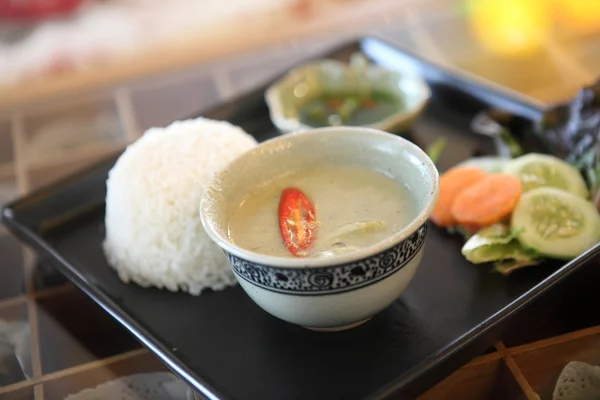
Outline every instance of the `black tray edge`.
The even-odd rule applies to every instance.
[[[546,293],[555,289],[560,284],[564,283],[580,269],[587,265],[591,260],[600,255],[600,242],[581,255],[565,264],[545,279],[523,294],[507,306],[501,309],[484,323],[472,329],[460,337],[443,352],[439,354],[433,359],[419,365],[405,377],[392,382],[370,398],[374,400],[388,398],[401,389],[408,388],[408,392],[418,395],[426,391],[429,387],[419,387],[415,383],[419,377],[429,374],[435,374],[434,367],[443,375],[441,379],[435,379],[439,382],[456,370],[449,365],[454,361],[463,365],[475,357],[479,356],[485,349],[477,344],[487,337],[499,338],[503,330],[498,328],[510,328],[510,323],[515,321],[521,311],[541,300]],[[479,348],[480,352],[466,350]],[[463,353],[458,352],[463,349]]]
[[[390,39],[375,35],[371,35],[354,39],[361,44],[361,48],[378,47],[383,51],[392,51],[396,53],[394,57],[400,64],[418,66],[420,75],[431,83],[442,82],[447,85],[451,84],[455,88],[475,98],[492,106],[531,120],[538,120],[542,115],[543,111],[551,105],[484,78],[462,69],[437,63],[422,56],[402,45],[395,43]],[[382,65],[388,64],[383,61]]]
[[[57,268],[107,312],[129,331],[145,346],[156,355],[179,377],[192,385],[211,400],[218,400],[231,399],[231,397],[223,395],[224,391],[218,390],[213,386],[187,368],[181,366],[181,361],[177,359],[167,347],[156,341],[148,339],[151,335],[144,327],[128,317],[121,307],[102,292],[96,289],[94,285],[81,275],[57,252],[53,250],[50,244],[40,238],[29,228],[21,224],[15,218],[11,208],[6,207],[1,210],[0,221],[8,228],[11,233],[40,253],[57,261],[53,266]]]
[[[170,349],[158,342],[147,338],[152,337],[144,327],[128,317],[121,307],[102,292],[96,289],[94,285],[81,275],[57,252],[53,250],[50,244],[36,236],[35,232],[15,219],[12,211],[9,207],[4,207],[0,216],[0,221],[8,228],[11,233],[43,255],[59,262],[53,265],[57,268],[107,312],[129,331],[145,346],[156,355],[179,377],[192,385],[211,400],[233,399],[231,397],[224,395],[224,391],[217,389],[185,367],[181,366],[181,361],[174,357]]]
[[[405,377],[397,380],[382,388],[368,399],[386,399],[401,390],[418,395],[426,390],[431,386],[421,387],[417,379],[430,374],[437,383],[454,371],[457,363],[462,365],[478,355],[476,345],[488,335],[497,336],[499,332],[493,332],[502,325],[506,325],[523,309],[539,299],[547,292],[566,279],[600,253],[600,243],[580,256],[564,265],[544,280],[522,295],[512,303],[499,311],[484,324],[474,328],[460,337],[445,351],[417,366]],[[181,362],[167,347],[152,339],[150,333],[142,326],[129,318],[119,305],[112,300],[79,273],[57,252],[52,249],[51,245],[37,236],[33,230],[16,220],[12,209],[4,207],[0,216],[0,222],[7,226],[10,232],[42,254],[51,257],[60,263],[55,266],[136,337],[143,344],[159,357],[178,376],[191,384],[198,390],[212,400],[233,399],[224,391],[218,389],[185,367],[181,366]],[[462,354],[458,350],[465,350]]]

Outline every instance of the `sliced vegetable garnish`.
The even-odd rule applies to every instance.
[[[533,257],[528,259],[526,255],[522,258],[518,259],[510,259],[494,263],[494,270],[506,276],[518,269],[521,269],[528,266],[532,266],[540,264],[544,260],[538,256],[531,256]]]
[[[600,216],[593,204],[578,196],[559,189],[548,187],[541,187],[531,190],[523,195],[513,213],[510,225],[521,232],[518,237],[519,241],[525,246],[536,250],[541,254],[551,257],[569,259],[580,255],[600,241]]]
[[[578,196],[588,198],[588,191],[585,183],[579,171],[571,165],[555,157],[547,155],[532,153],[512,160],[506,165],[505,172],[515,175],[521,180],[525,192],[535,188],[544,186],[553,187],[564,190]]]
[[[515,238],[518,232],[512,230],[507,226],[503,224],[495,224],[483,229],[473,236],[466,242],[461,251],[467,260],[475,264],[486,263],[491,262],[495,263],[495,270],[505,275],[519,268],[540,263],[541,259],[536,251],[524,248]]]
[[[312,204],[306,195],[301,190],[292,187],[284,189],[280,197],[279,210],[279,224],[282,237],[287,248],[293,255],[299,256],[310,247],[315,238],[316,230],[316,213]]]
[[[507,244],[517,237],[517,232],[511,230],[509,226],[501,223],[497,223],[489,226],[481,230],[475,235],[464,245],[463,250],[478,247],[482,245],[493,244]]]
[[[338,246],[330,249],[321,251],[315,254],[314,257],[321,258],[332,257],[341,254],[352,252],[357,250],[360,248],[353,246]]]
[[[459,224],[468,226],[472,225],[479,226],[487,226],[501,221],[512,213],[518,202],[522,192],[521,183],[519,179],[511,175],[505,174],[493,174],[487,176],[483,179],[460,192],[452,206],[451,211],[452,216]]]
[[[503,157],[495,156],[484,156],[480,157],[476,157],[468,159],[460,163],[459,166],[465,166],[479,168],[489,173],[499,173],[504,172],[505,167],[511,159]]]
[[[385,222],[378,220],[372,220],[368,221],[359,221],[343,225],[335,231],[329,238],[333,240],[338,240],[350,236],[360,234],[366,234],[380,230],[385,229]]]
[[[454,167],[442,175],[440,179],[440,188],[438,200],[434,210],[431,216],[431,220],[438,226],[447,227],[456,225],[456,221],[452,215],[451,209],[459,193],[465,189],[485,178],[488,174],[484,171],[478,168],[468,167]]]

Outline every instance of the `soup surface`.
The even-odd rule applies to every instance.
[[[344,125],[351,126],[357,126],[373,124],[381,121],[403,108],[403,102],[397,97],[385,92],[374,91],[364,95],[349,93],[325,93],[314,97],[309,100],[301,107],[299,115],[301,122],[307,125],[315,127],[334,126]]]
[[[273,256],[326,257],[372,245],[407,226],[417,214],[415,199],[409,189],[380,172],[353,166],[329,166],[307,169],[284,175],[259,186],[243,200],[229,221],[229,240],[245,249]]]

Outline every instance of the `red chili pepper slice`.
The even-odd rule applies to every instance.
[[[340,108],[342,104],[342,100],[339,98],[331,98],[327,100],[327,105],[332,109],[336,111]]]
[[[373,99],[369,98],[368,98],[364,100],[363,105],[366,109],[374,109],[375,107],[375,103]]]
[[[314,207],[306,195],[301,190],[291,187],[283,190],[280,198],[279,209],[279,224],[282,237],[287,248],[294,256],[301,256],[302,252],[309,248],[314,240],[316,229],[316,215]]]

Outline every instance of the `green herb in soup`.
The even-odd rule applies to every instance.
[[[402,101],[397,97],[382,91],[374,91],[370,93],[362,95],[350,93],[325,93],[310,99],[302,106],[299,113],[301,122],[306,125],[314,127],[333,126],[343,125],[354,126],[370,125],[379,122],[393,114],[402,108]]]
[[[404,186],[382,173],[373,170],[351,166],[327,166],[299,171],[279,177],[260,186],[244,199],[233,214],[229,222],[229,237],[232,242],[245,249],[273,256],[306,257],[329,257],[363,248],[379,242],[407,226],[417,214],[416,204],[411,192]]]

